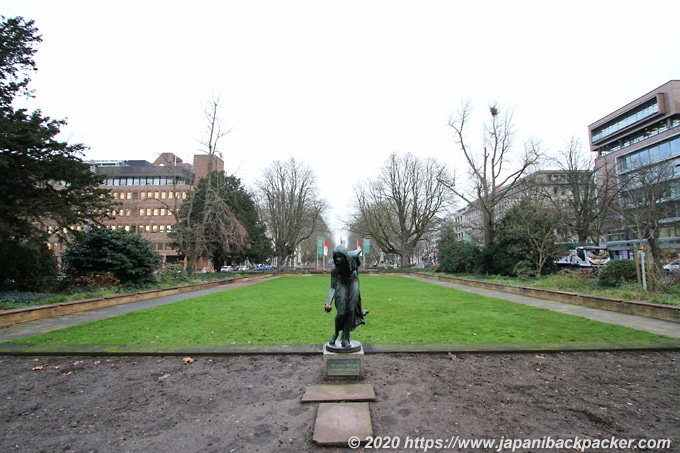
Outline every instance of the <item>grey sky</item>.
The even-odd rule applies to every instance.
[[[478,130],[491,102],[514,109],[518,151],[527,136],[539,138],[547,152],[554,152],[575,136],[587,146],[587,125],[671,79],[680,78],[680,1],[515,2],[499,1],[200,1],[5,1],[0,14],[34,19],[44,39],[36,56],[38,68],[31,85],[36,91],[36,100],[29,105],[54,118],[68,118],[64,138],[90,146],[86,159],[153,159],[161,152],[173,152],[188,162],[199,151],[206,124],[202,108],[215,95],[221,96],[221,120],[232,132],[219,144],[229,172],[237,174],[249,188],[272,160],[294,157],[314,168],[322,195],[330,204],[329,220],[336,229],[352,198],[352,183],[369,177],[395,151],[436,158],[452,168],[464,170],[447,121],[463,100],[471,99],[477,116],[468,140],[477,147],[481,142]],[[352,174],[350,182],[338,187],[332,175],[339,170]]]

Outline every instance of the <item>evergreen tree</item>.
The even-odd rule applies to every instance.
[[[32,97],[32,92],[27,88],[30,81],[29,73],[36,70],[34,59],[35,45],[42,40],[32,20],[27,21],[20,17],[6,19],[1,17],[0,34],[0,256],[11,256],[13,264],[19,263],[23,271],[19,276],[8,266],[0,266],[0,286],[23,287],[24,283],[43,281],[39,276],[56,273],[56,260],[44,252],[45,243],[52,232],[65,236],[79,224],[95,223],[103,217],[111,202],[109,192],[99,188],[102,179],[90,170],[90,166],[79,157],[85,148],[83,144],[70,144],[58,140],[57,136],[66,122],[43,116],[40,110],[29,112],[24,108],[15,108],[14,103],[19,96]],[[12,250],[26,250],[21,254],[13,254]],[[50,259],[52,264],[41,261]],[[30,265],[38,261],[40,265]]]
[[[253,198],[243,187],[239,179],[233,176],[226,176],[223,172],[215,171],[206,178],[201,179],[196,188],[182,204],[178,216],[178,223],[170,235],[178,248],[189,257],[190,262],[195,262],[198,257],[211,258],[216,269],[226,262],[240,263],[246,259],[259,262],[271,256],[271,243],[265,235],[265,226],[260,220]]]
[[[561,248],[556,243],[556,230],[560,224],[560,217],[558,212],[525,198],[519,203],[510,208],[498,225],[496,238],[490,249],[494,250],[505,265],[505,270],[513,274],[517,273],[515,268],[520,261],[528,262],[537,276],[550,271],[554,261],[559,255]],[[513,267],[508,266],[514,261]]]
[[[471,242],[465,242],[457,240],[454,227],[451,223],[443,225],[438,248],[438,254],[439,262],[438,271],[445,273],[471,273],[485,270],[481,266],[482,249],[480,246]]]
[[[242,185],[240,179],[233,176],[222,175],[220,195],[231,208],[234,214],[247,233],[247,237],[245,243],[228,251],[218,243],[214,244],[212,251],[212,258],[217,268],[226,262],[235,263],[240,263],[247,260],[254,263],[261,263],[272,257],[273,252],[270,239],[266,236],[266,226],[261,220],[255,203],[252,196]]]

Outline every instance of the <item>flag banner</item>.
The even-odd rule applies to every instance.
[[[323,254],[324,256],[328,254],[328,243],[325,239],[323,242]]]
[[[325,241],[323,237],[324,236],[318,236],[317,239],[317,255],[318,255],[322,254],[323,250],[323,246]]]

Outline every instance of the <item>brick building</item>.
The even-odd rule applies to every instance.
[[[179,208],[182,202],[202,177],[206,177],[209,171],[224,171],[224,161],[214,156],[211,163],[207,155],[195,155],[193,165],[184,162],[172,153],[163,153],[153,163],[143,160],[105,160],[91,161],[93,171],[106,177],[103,187],[108,188],[117,204],[113,210],[112,218],[103,223],[108,227],[114,229],[122,229],[145,236],[151,242],[154,250],[164,256],[166,263],[175,263],[184,259],[179,252],[171,247],[168,235],[176,223],[174,214]],[[49,244],[59,258],[66,245],[55,241]],[[202,267],[207,263],[198,263]]]

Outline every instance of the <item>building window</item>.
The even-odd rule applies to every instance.
[[[611,135],[625,128],[642,120],[659,112],[658,102],[656,98],[649,101],[635,111],[629,113],[624,117],[613,123],[609,123],[592,132],[592,144]]]
[[[649,164],[659,162],[676,155],[680,155],[680,137],[673,140],[663,142],[630,154],[617,158],[617,164],[618,172],[623,173],[629,170],[634,170]]]
[[[676,138],[670,142],[670,155],[673,156],[680,156],[680,138]]]

